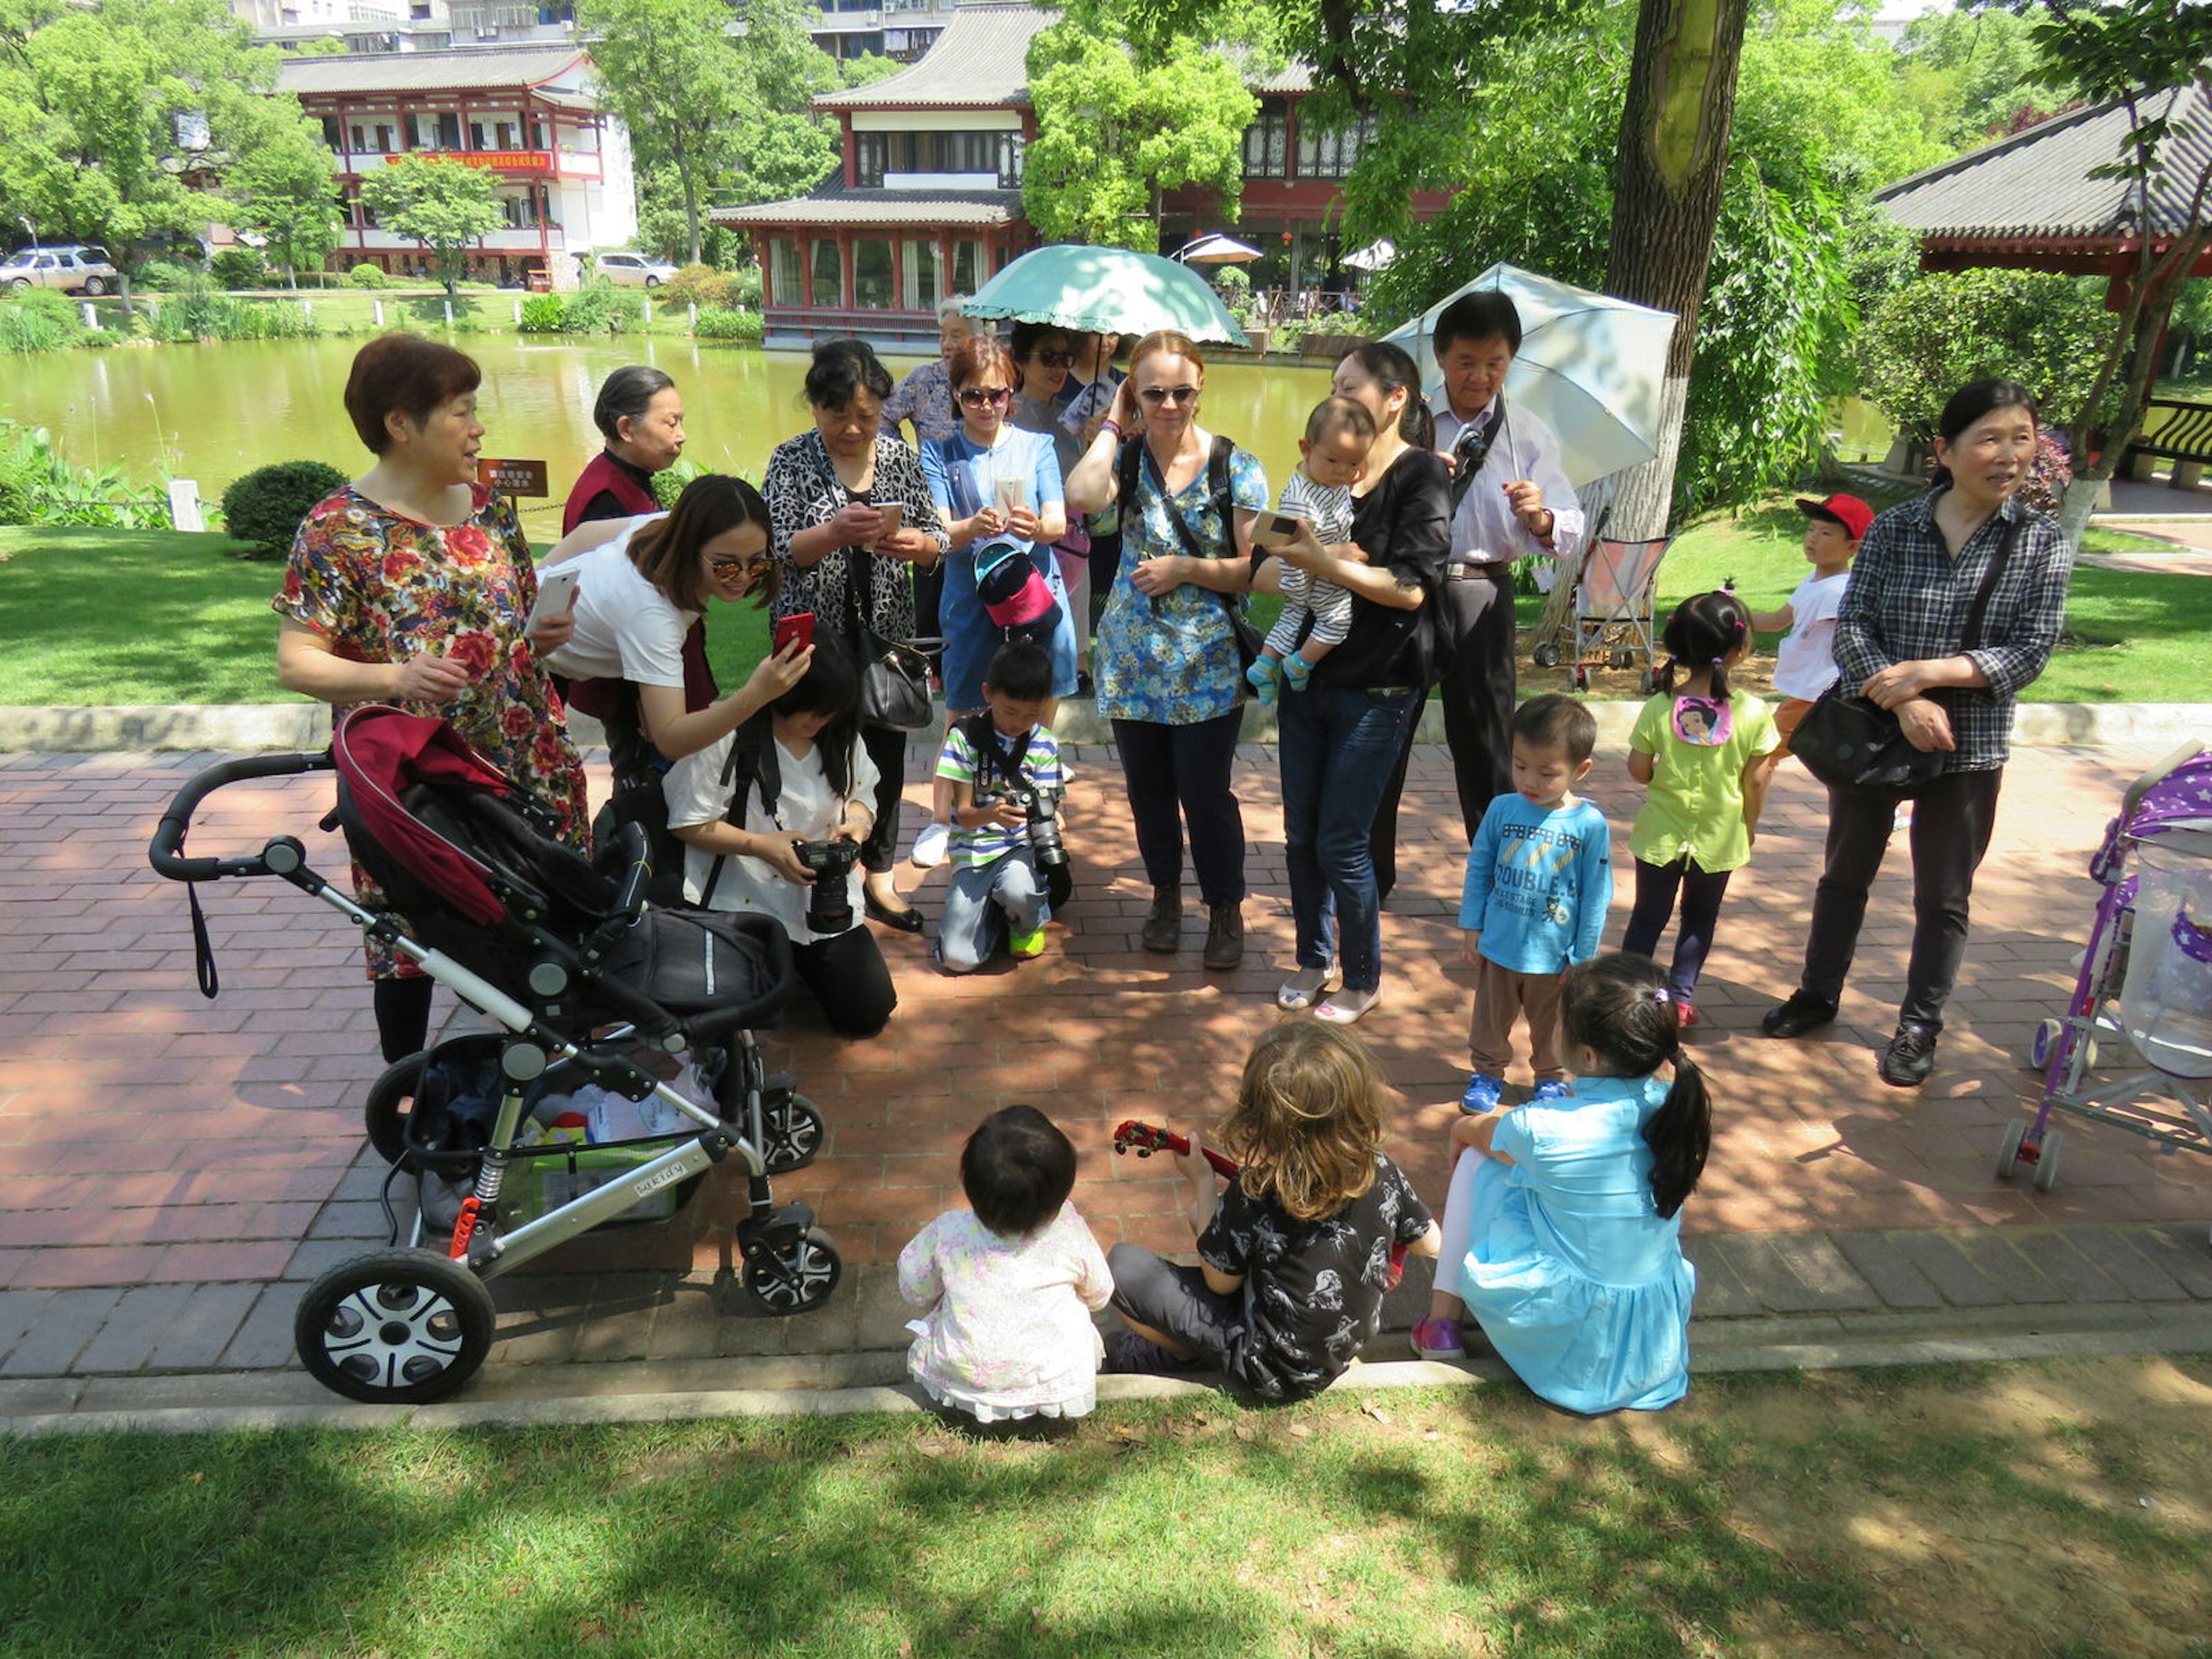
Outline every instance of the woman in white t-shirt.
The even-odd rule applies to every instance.
[[[814,994],[833,1030],[849,1037],[873,1036],[884,1028],[897,1002],[896,990],[875,938],[861,919],[863,892],[857,850],[872,826],[878,770],[860,738],[858,669],[835,635],[821,635],[803,677],[738,731],[677,762],[665,779],[668,823],[685,847],[684,898],[702,908],[765,915],[780,922],[792,940],[797,975]],[[808,847],[847,842],[842,907],[817,902],[817,875],[801,856]],[[842,908],[843,927],[818,933],[811,924],[824,908]]]
[[[562,541],[549,556],[540,574],[573,564],[579,574],[571,638],[547,659],[551,670],[572,681],[620,682],[632,692],[605,722],[617,791],[730,732],[804,676],[809,652],[798,647],[764,659],[735,694],[696,708],[687,706],[683,656],[684,636],[710,597],[732,603],[750,598],[764,609],[775,594],[775,565],[769,550],[769,511],[758,491],[742,479],[709,473],[692,480],[669,514],[586,523]]]

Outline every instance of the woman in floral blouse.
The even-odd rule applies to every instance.
[[[1180,947],[1184,829],[1209,924],[1202,959],[1207,969],[1235,968],[1242,958],[1245,838],[1231,775],[1241,720],[1243,671],[1227,607],[1251,588],[1251,524],[1269,497],[1265,474],[1255,456],[1205,432],[1196,419],[1206,366],[1191,339],[1164,331],[1140,339],[1109,417],[1064,483],[1066,508],[1079,514],[1121,506],[1121,559],[1097,631],[1094,660],[1099,709],[1111,720],[1153,902],[1139,938],[1146,950],[1169,954]]]
[[[340,706],[386,702],[443,717],[510,776],[548,801],[558,814],[563,837],[582,846],[586,832],[583,772],[542,658],[568,639],[568,617],[549,619],[525,635],[538,587],[529,546],[513,503],[476,482],[476,461],[484,429],[476,418],[478,366],[463,353],[419,336],[397,332],[374,339],[356,355],[345,393],[346,411],[376,462],[367,473],[313,508],[297,532],[283,589],[271,604],[282,620],[276,652],[279,680],[289,689]],[[366,945],[384,1058],[396,1061],[426,1046],[432,982],[414,964],[372,939]],[[355,890],[366,908],[383,908],[382,896],[356,863]]]
[[[817,343],[804,386],[815,428],[779,445],[771,454],[763,489],[770,512],[772,549],[783,571],[774,616],[812,613],[817,632],[832,631],[851,646],[856,662],[868,659],[858,636],[862,624],[885,638],[908,638],[916,631],[913,573],[936,568],[950,542],[913,448],[882,430],[882,412],[891,380],[869,345],[850,339]],[[919,933],[922,917],[899,895],[891,873],[899,831],[906,733],[888,728],[863,726],[863,742],[879,774],[873,823],[861,852],[865,905],[871,917],[901,932]],[[884,508],[895,507],[903,517],[896,529]]]

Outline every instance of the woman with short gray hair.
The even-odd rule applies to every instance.
[[[605,450],[587,466],[572,490],[563,514],[563,537],[585,522],[627,518],[661,510],[652,485],[652,476],[673,465],[685,445],[683,401],[670,375],[648,365],[627,365],[612,372],[603,383],[593,407],[593,422],[605,440]]]

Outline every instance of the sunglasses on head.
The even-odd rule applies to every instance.
[[[1151,387],[1139,389],[1138,396],[1147,404],[1194,403],[1200,395],[1200,388],[1195,386],[1181,386],[1170,387]]]
[[[966,407],[978,409],[988,406],[1003,405],[1010,399],[1012,393],[1008,388],[990,388],[968,387],[957,393],[959,403]]]
[[[1046,368],[1064,369],[1072,368],[1076,362],[1076,355],[1073,351],[1042,349],[1036,354],[1036,360]]]

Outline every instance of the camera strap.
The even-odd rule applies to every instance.
[[[963,732],[976,759],[975,793],[981,794],[994,776],[1004,776],[1008,781],[1025,788],[1032,787],[1021,763],[1026,755],[1032,733],[1024,732],[1014,755],[1010,757],[1001,744],[988,709],[969,716],[963,723]]]

